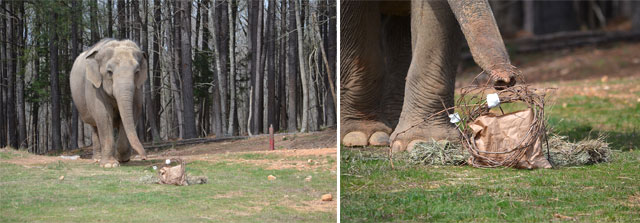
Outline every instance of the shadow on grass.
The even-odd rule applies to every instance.
[[[607,131],[603,131],[595,129],[590,125],[556,117],[551,117],[548,121],[549,126],[554,133],[568,137],[568,140],[573,142],[585,139],[594,139],[603,134],[611,149],[626,151],[633,149],[638,149],[638,145],[640,145],[640,133],[635,130],[629,132]]]

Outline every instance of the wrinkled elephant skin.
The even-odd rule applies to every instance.
[[[453,106],[455,78],[461,47],[466,39],[475,62],[493,78],[495,88],[514,86],[517,71],[511,64],[491,10],[486,0],[473,0],[352,1],[342,0],[341,5],[341,74],[340,78],[341,104],[341,142],[346,146],[391,145],[393,151],[404,151],[409,146],[421,141],[459,138],[459,134],[445,112],[440,113],[444,108]]]

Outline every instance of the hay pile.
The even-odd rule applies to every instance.
[[[463,165],[467,163],[471,155],[466,149],[464,149],[460,143],[456,143],[445,140],[436,141],[421,143],[417,143],[413,149],[408,153],[410,162],[414,164],[435,165]]]
[[[553,135],[549,139],[549,149],[544,151],[545,157],[548,157],[554,166],[575,166],[596,164],[610,161],[610,157],[612,153],[611,149],[608,147],[608,143],[604,140],[604,136],[600,136],[595,139],[587,139],[574,143],[566,141],[566,136]]]
[[[549,148],[543,148],[544,154],[551,162],[554,167],[576,166],[597,164],[610,161],[612,152],[604,138],[604,136],[600,136],[595,139],[585,139],[578,142],[568,142],[566,136],[551,135],[548,142]],[[409,162],[415,165],[455,165],[453,166],[467,165],[471,154],[459,143],[442,140],[415,144],[417,145],[409,152],[407,158]]]

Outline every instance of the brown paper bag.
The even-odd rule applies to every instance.
[[[185,175],[185,165],[183,161],[179,159],[180,164],[176,166],[170,167],[172,166],[166,166],[161,168],[159,171],[160,176],[159,177],[160,181],[158,182],[161,184],[168,184],[182,186],[186,186],[187,184],[186,178]]]
[[[519,151],[513,151],[508,153],[504,153],[524,144],[525,137],[531,137],[526,134],[536,134],[534,133],[528,133],[530,127],[533,121],[534,115],[532,109],[502,115],[490,114],[480,116],[469,125],[473,132],[472,138],[475,142],[480,156],[474,156],[474,162],[483,165],[492,165],[491,161],[502,162]],[[539,168],[550,168],[552,167],[542,152],[541,138],[539,136],[534,144],[525,149],[525,153],[514,167],[530,169]]]

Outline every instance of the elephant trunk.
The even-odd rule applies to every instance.
[[[132,147],[140,156],[142,160],[146,160],[146,153],[137,135],[135,123],[134,118],[133,106],[133,102],[135,87],[132,83],[128,84],[132,86],[125,87],[121,85],[124,85],[124,83],[119,86],[127,90],[118,91],[114,92],[116,97],[117,102],[122,124],[126,133],[127,138],[129,143]]]
[[[477,64],[491,76],[494,80],[494,85],[503,88],[513,86],[516,82],[516,77],[517,69],[511,65],[507,51],[499,31],[498,26],[494,17],[488,1],[487,0],[475,1],[469,1],[449,0],[449,4],[455,16],[458,21],[468,43],[472,55]]]

